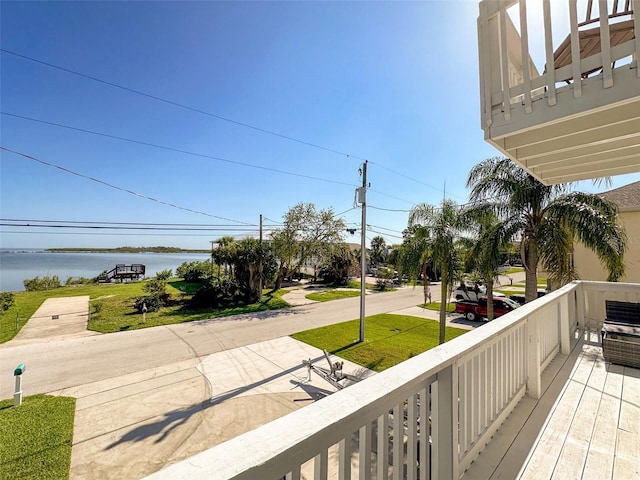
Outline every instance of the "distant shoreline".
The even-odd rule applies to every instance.
[[[157,247],[129,247],[101,248],[52,248],[44,249],[43,252],[60,253],[170,253],[186,253],[190,254],[195,253],[210,253],[210,250],[194,249],[183,249],[175,247],[165,247],[159,246]]]

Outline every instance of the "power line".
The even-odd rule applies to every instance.
[[[5,49],[0,47],[0,52],[8,54],[74,75],[78,76],[135,94],[139,95],[174,106],[198,113],[230,123],[301,144],[343,156],[347,158],[352,158],[361,161],[368,161],[365,158],[310,142],[299,139],[273,131],[235,120],[219,115],[189,106],[183,104],[111,82],[89,75],[56,65]],[[404,178],[433,189],[439,192],[444,190],[427,184],[408,175],[403,174],[381,164],[376,162],[370,161],[372,163],[388,171]],[[457,195],[453,195],[459,198],[463,198]]]
[[[379,207],[368,205],[369,208],[372,208],[376,210],[386,211],[393,212],[399,212],[408,213],[412,210],[394,209],[390,209]]]
[[[288,175],[315,180],[347,186],[356,188],[356,185],[329,179],[291,172],[249,163],[237,161],[215,156],[180,149],[168,146],[151,143],[104,133],[71,126],[6,112],[0,112],[0,114],[57,127],[118,140],[179,153],[228,163]]]
[[[323,150],[343,156],[360,160],[365,160],[365,159],[343,152],[316,144],[298,139],[276,132],[225,117],[169,100],[150,94],[131,88],[127,87],[59,66],[17,53],[0,47],[0,51],[12,55],[78,76],[111,86],[125,91],[139,95],[174,106],[205,115],[240,126],[295,142]]]
[[[95,221],[56,220],[26,219],[14,219],[0,218],[0,221],[7,222],[29,222],[52,223],[64,223],[69,224],[73,223],[82,224],[118,225],[133,225],[156,226],[162,226],[177,227],[181,226],[188,227],[237,227],[236,225],[224,224],[214,224],[172,223],[159,223],[137,222],[117,222]],[[246,224],[249,226],[254,227],[258,227],[258,224]]]
[[[229,221],[240,224],[251,225],[245,222],[240,221],[214,215],[180,206],[147,196],[106,182],[71,170],[61,166],[44,161],[35,157],[0,146],[0,149],[5,151],[28,159],[79,177],[84,178],[103,185],[129,194],[161,204],[185,211],[223,220]]]
[[[100,225],[76,225],[54,224],[41,224],[19,223],[0,223],[0,227],[18,227],[41,228],[54,228],[77,229],[84,229],[97,230],[101,229],[118,230],[148,230],[171,231],[207,231],[211,232],[224,231],[233,231],[252,232],[256,231],[255,228],[245,229],[236,227],[230,228],[211,228],[161,227],[110,226]]]

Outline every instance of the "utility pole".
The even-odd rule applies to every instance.
[[[258,272],[259,276],[259,301],[263,300],[262,299],[262,291],[263,287],[262,278],[263,264],[262,253],[262,249],[260,249],[260,253],[259,268]],[[262,247],[263,235],[263,216],[264,215],[260,214],[259,221],[259,243]]]
[[[210,241],[211,245],[211,275],[213,278],[213,272],[214,268],[213,263],[214,265],[214,245],[215,241]]]
[[[366,273],[366,205],[367,175],[367,160],[365,160],[361,171],[363,180],[362,187],[358,189],[358,200],[361,205],[362,210],[361,231],[361,288],[360,311],[360,327],[359,342],[364,342],[365,338],[365,299],[366,291],[365,287]]]

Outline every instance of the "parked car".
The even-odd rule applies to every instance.
[[[510,299],[522,305],[525,303],[525,295],[523,294],[514,294],[509,296],[509,300]],[[544,296],[547,292],[543,290],[538,290],[537,293],[537,298]]]
[[[460,300],[455,303],[455,312],[458,313],[463,314],[468,321],[475,321],[487,318],[487,296],[481,296],[478,302],[466,300]],[[493,297],[494,319],[518,308],[520,305],[512,300],[505,297]]]
[[[468,300],[477,302],[479,297],[487,293],[485,285],[481,285],[477,283],[463,282],[454,290],[453,295],[456,301],[463,300]],[[498,292],[494,292],[494,297],[505,297],[505,295]]]

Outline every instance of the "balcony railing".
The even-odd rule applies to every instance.
[[[458,479],[479,454],[522,397],[541,398],[541,374],[557,353],[568,354],[583,330],[598,331],[605,316],[605,298],[640,302],[640,284],[621,284],[601,282],[574,282],[479,328],[288,415],[151,475],[152,479],[202,478],[231,479],[298,479],[302,478],[375,479]]]
[[[640,48],[640,0],[482,0],[478,22],[481,117],[486,140],[537,178],[546,183],[558,183],[640,171],[640,70],[637,65]]]

